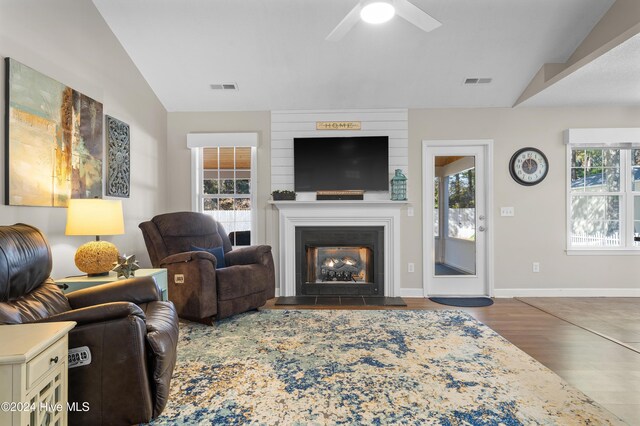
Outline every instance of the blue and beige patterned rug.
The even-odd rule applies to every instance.
[[[246,424],[285,425],[363,424],[512,425],[597,425],[622,424],[615,417],[486,326],[461,311],[350,311],[312,310],[296,311],[266,310],[242,315],[218,323],[213,327],[190,323],[181,324],[177,366],[174,373],[169,404],[154,424]]]

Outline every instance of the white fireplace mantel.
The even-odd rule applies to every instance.
[[[280,275],[279,296],[294,296],[296,287],[295,252],[295,228],[307,226],[350,226],[354,227],[373,226],[382,226],[384,230],[384,288],[385,296],[392,297],[400,295],[400,209],[409,203],[385,200],[372,201],[269,201],[279,212],[279,267]]]

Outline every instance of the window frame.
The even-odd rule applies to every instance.
[[[204,169],[202,164],[204,148],[245,147],[251,148],[250,189],[249,197],[251,205],[251,225],[250,244],[255,245],[257,241],[258,225],[258,214],[257,201],[258,185],[257,178],[258,172],[257,157],[258,133],[189,133],[187,136],[187,146],[191,152],[191,211],[203,213],[203,200],[210,197],[205,196],[203,189]],[[233,196],[227,198],[235,198],[235,194],[228,194]]]
[[[565,187],[566,217],[565,227],[566,251],[567,255],[640,255],[640,246],[633,246],[633,238],[628,234],[629,229],[633,229],[633,206],[634,196],[640,196],[640,191],[632,191],[630,175],[632,170],[630,154],[632,149],[640,149],[640,128],[587,128],[585,129],[569,129],[565,131],[566,158],[565,165],[566,178]],[[573,149],[620,149],[620,192],[615,194],[608,192],[586,192],[585,195],[599,196],[615,195],[620,197],[620,235],[621,245],[617,247],[595,246],[573,246],[571,242],[571,229],[572,198],[571,183],[571,165],[572,153]]]

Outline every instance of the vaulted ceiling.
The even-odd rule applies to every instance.
[[[418,7],[440,21],[443,26],[427,34],[399,17],[383,25],[358,24],[338,42],[325,41],[325,37],[356,4],[357,0],[92,0],[105,20],[168,111],[270,110],[299,109],[464,107],[512,107],[544,64],[566,62],[615,0],[410,0]],[[627,55],[638,50],[638,39],[633,44],[588,68],[571,84],[572,75],[562,80],[566,87],[557,84],[546,98],[547,89],[524,101],[523,105],[595,104],[616,101],[611,94],[620,88],[613,85],[577,96],[581,85],[592,85],[603,75],[615,68],[612,62],[626,62],[627,71],[638,64]],[[211,90],[210,84],[235,82],[240,90]],[[491,84],[464,85],[466,78],[492,78]],[[631,97],[627,92],[625,103],[640,104],[640,92]],[[629,75],[632,84],[640,80],[636,75]]]

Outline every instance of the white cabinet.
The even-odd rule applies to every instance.
[[[67,425],[67,380],[68,332],[75,326],[76,322],[53,322],[51,323],[11,325],[0,326],[0,425],[13,426],[43,426],[47,425],[62,426]]]

